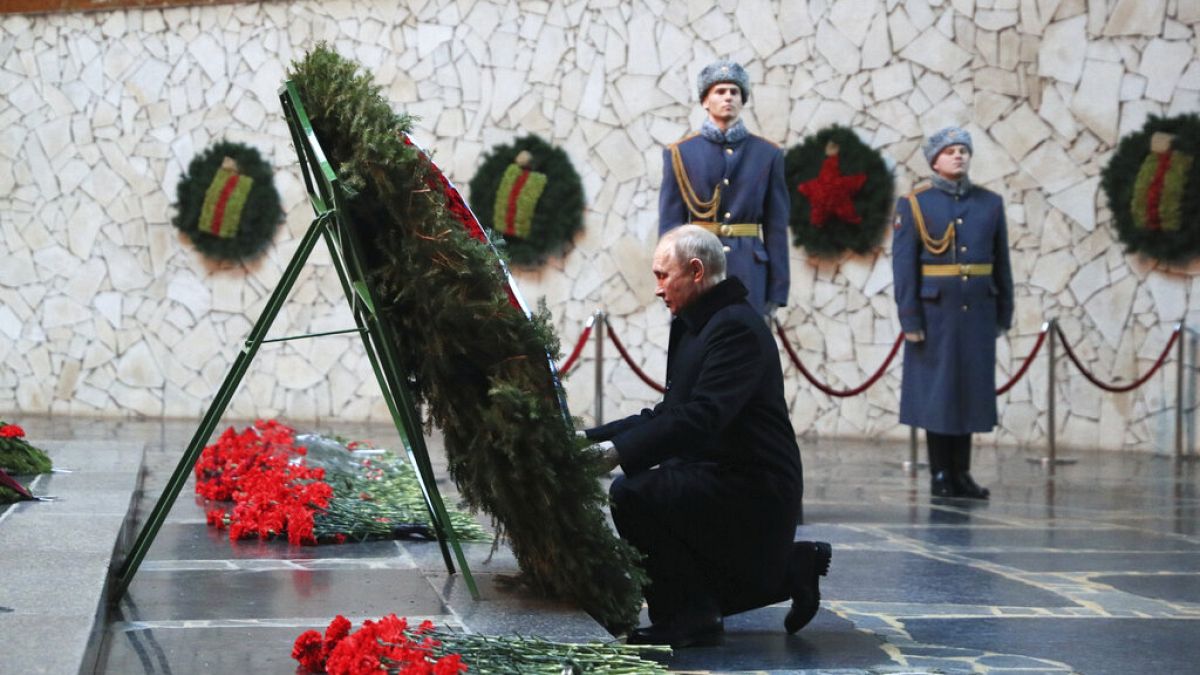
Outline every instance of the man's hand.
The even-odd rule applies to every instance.
[[[582,451],[586,459],[594,465],[598,473],[608,473],[618,466],[620,462],[620,457],[612,441],[604,441],[585,447]]]
[[[764,302],[764,319],[769,326],[774,322],[775,315],[778,309],[778,305],[770,301]]]
[[[905,332],[904,335],[906,341],[916,343],[923,342],[925,338],[925,334],[923,330],[921,331]]]

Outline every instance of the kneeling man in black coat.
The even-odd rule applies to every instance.
[[[588,438],[601,442],[591,447],[624,469],[611,486],[612,515],[619,534],[644,554],[650,583],[645,591],[651,626],[636,629],[629,637],[630,643],[664,643],[677,647],[718,644],[723,634],[722,616],[793,599],[784,627],[791,634],[810,622],[819,605],[818,578],[827,571],[832,550],[826,542],[793,542],[803,488],[801,461],[783,392],[783,379],[776,345],[761,315],[746,301],[747,290],[737,278],[725,278],[725,254],[719,238],[700,227],[688,225],[671,230],[658,242],[653,261],[657,291],[674,317],[670,328],[665,399],[650,410],[585,431]]]

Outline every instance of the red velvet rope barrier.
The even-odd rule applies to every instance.
[[[592,331],[594,322],[594,316],[588,322],[577,341],[575,346],[567,359],[559,368],[560,377],[565,377],[570,370],[575,364],[579,357]]]
[[[903,341],[903,334],[898,335],[888,355],[876,371],[863,383],[857,387],[844,390],[837,390],[817,380],[803,364],[791,344],[782,325],[775,319],[776,331],[792,363],[811,384],[827,395],[838,397],[851,397],[862,393],[881,378],[896,355]],[[1173,346],[1180,336],[1181,326],[1176,327],[1164,349],[1151,369],[1135,381],[1127,385],[1111,385],[1102,382],[1087,370],[1071,348],[1061,328],[1056,324],[1054,329],[1071,361],[1090,382],[1103,390],[1115,393],[1129,392],[1141,386],[1163,366]],[[996,394],[1001,395],[1010,390],[1026,373],[1043,346],[1050,329],[1048,324],[1040,332],[1036,342],[1018,370],[1006,383],[996,389]],[[665,393],[665,387],[654,380],[643,371],[633,359],[609,323],[608,334],[623,359],[643,382],[660,393]],[[571,353],[558,371],[564,378],[577,361],[592,331],[595,318],[594,316],[585,327]]]
[[[1163,351],[1151,369],[1141,377],[1129,384],[1121,386],[1115,385],[1109,385],[1102,382],[1086,369],[1071,348],[1061,328],[1056,325],[1055,330],[1062,343],[1069,358],[1086,378],[1094,385],[1106,391],[1116,393],[1122,393],[1134,390],[1143,384],[1161,368],[1180,334],[1181,326],[1176,327]]]
[[[651,379],[634,361],[614,331],[610,322],[607,333],[622,357],[632,369],[637,376],[646,384],[660,393],[665,393],[665,387]]]
[[[818,381],[804,366],[791,345],[783,328],[779,321],[775,320],[776,330],[791,361],[808,381],[827,395],[838,397],[847,397],[854,396],[863,392],[881,378],[898,351],[903,339],[903,334],[898,335],[887,357],[874,374],[858,387],[847,390],[836,390]]]
[[[1011,379],[1005,384],[996,390],[996,396],[1004,394],[1016,384],[1025,374],[1043,345],[1049,331],[1049,326],[1048,324],[1043,327],[1033,348],[1021,366]]]

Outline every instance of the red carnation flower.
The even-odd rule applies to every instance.
[[[459,654],[448,654],[438,659],[433,653],[439,642],[422,634],[434,629],[433,623],[427,620],[414,629],[409,627],[407,619],[392,614],[382,617],[379,621],[366,620],[358,631],[352,632],[352,624],[340,614],[330,623],[322,642],[316,631],[308,631],[298,638],[293,649],[293,658],[300,660],[304,667],[317,672],[323,670],[331,675],[375,675],[382,670],[399,675],[456,675],[467,671],[468,667]],[[316,657],[311,656],[318,647],[320,654]]]
[[[24,437],[25,433],[21,426],[13,424],[6,424],[0,427],[0,438],[19,438]]]
[[[206,514],[206,520],[208,524],[214,526],[218,529],[223,529],[226,525],[225,521],[226,513],[225,509],[211,509]]]
[[[352,623],[342,615],[338,614],[330,623],[325,632],[325,640],[323,650],[323,658],[327,658],[333,650],[345,637],[349,635],[352,629]]]
[[[300,662],[301,666],[311,672],[318,673],[324,671],[324,656],[321,634],[314,630],[307,630],[296,639],[292,651],[292,657]]]
[[[457,675],[458,673],[467,672],[468,666],[463,662],[460,654],[455,653],[442,657],[434,664],[433,671],[433,675]]]

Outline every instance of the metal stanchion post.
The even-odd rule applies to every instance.
[[[1057,319],[1050,319],[1050,342],[1048,346],[1048,356],[1049,360],[1048,369],[1047,407],[1049,420],[1048,427],[1048,460],[1050,465],[1054,464],[1056,457],[1056,375]]]
[[[1184,391],[1185,351],[1186,334],[1184,325],[1181,321],[1177,329],[1179,334],[1177,350],[1177,364],[1175,413],[1175,457],[1177,461],[1183,458],[1183,413]]]
[[[921,468],[925,468],[927,464],[919,461],[918,440],[918,431],[916,427],[910,426],[908,458],[902,461],[886,461],[885,464],[894,467],[898,466],[906,475],[912,476],[916,476]]]
[[[916,476],[921,465],[918,460],[918,433],[916,427],[910,425],[909,446],[909,459],[902,463],[902,468],[909,476]]]
[[[607,316],[603,310],[598,310],[595,314],[595,382],[594,401],[595,411],[594,415],[595,419],[594,423],[597,427],[603,423],[603,395],[604,391],[603,384],[604,375],[603,368],[604,345]]]
[[[1175,451],[1174,456],[1176,461],[1191,460],[1196,459],[1196,455],[1185,451],[1185,436],[1190,438],[1190,424],[1185,416],[1187,412],[1188,397],[1186,392],[1189,381],[1185,374],[1193,368],[1187,363],[1187,350],[1186,343],[1190,342],[1192,346],[1192,358],[1196,358],[1197,343],[1195,332],[1188,328],[1182,321],[1177,328],[1179,335],[1177,350],[1176,401],[1175,438]]]
[[[1056,436],[1056,363],[1057,319],[1051,318],[1048,323],[1048,365],[1047,388],[1047,402],[1048,424],[1047,429],[1048,455],[1038,458],[1028,458],[1028,461],[1041,464],[1052,472],[1056,465],[1071,464],[1076,463],[1077,459],[1061,459],[1057,457]]]
[[[1191,361],[1187,363],[1186,369],[1191,374],[1185,378],[1185,385],[1187,392],[1185,399],[1188,410],[1188,415],[1185,419],[1185,441],[1186,449],[1185,458],[1190,459],[1196,459],[1197,455],[1195,451],[1195,419],[1197,392],[1196,362],[1200,349],[1200,332],[1185,327],[1190,347]]]

